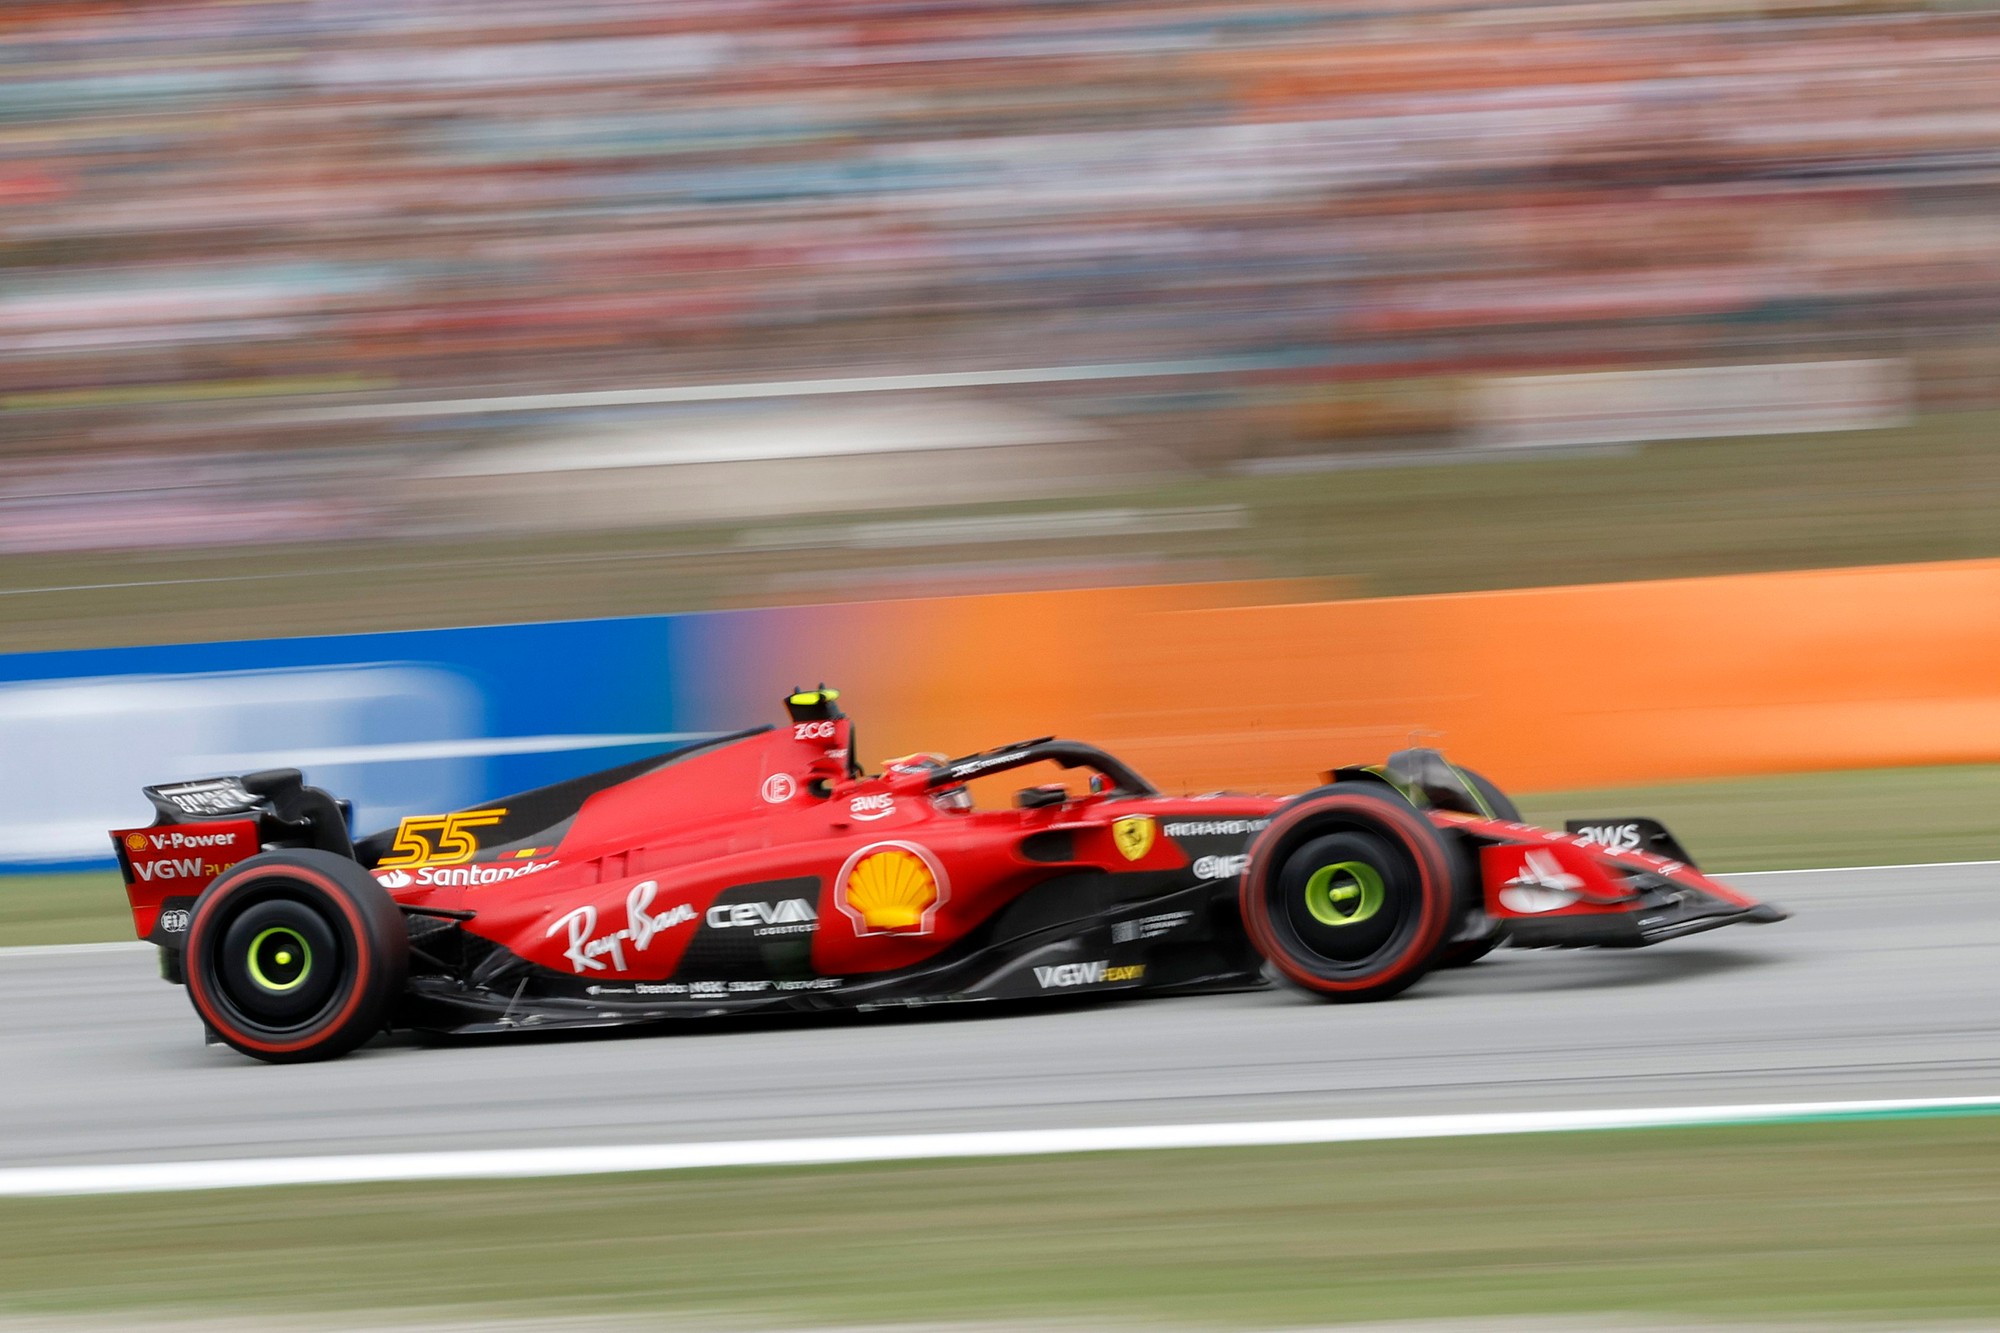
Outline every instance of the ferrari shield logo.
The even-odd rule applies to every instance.
[[[1129,861],[1136,861],[1144,858],[1154,845],[1156,830],[1155,821],[1149,816],[1135,816],[1118,819],[1112,823],[1113,841],[1120,854]]]

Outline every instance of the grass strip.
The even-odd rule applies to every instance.
[[[1559,828],[1566,817],[1648,815],[1662,820],[1704,867],[1722,873],[1767,870],[2000,859],[2000,765],[1971,765],[1922,768],[1840,771],[1587,791],[1530,794],[1519,799],[1525,818]]]
[[[1633,1312],[1698,1317],[1976,1319],[2000,1310],[2000,1117],[1723,1128],[786,1170],[745,1170],[531,1182],[237,1191],[163,1197],[21,1200],[0,1203],[0,1310],[22,1313],[131,1310],[289,1314],[483,1309],[517,1316],[644,1312],[655,1319],[737,1317],[791,1324],[994,1318],[1262,1326],[1372,1319]]]
[[[132,918],[118,874],[114,870],[76,874],[0,875],[0,947],[100,942],[134,938]]]
[[[1026,587],[1059,568],[1116,568],[1137,561],[1146,578],[1332,578],[1345,595],[1379,596],[2000,556],[2000,412],[1931,415],[1898,429],[1671,442],[1584,452],[1503,451],[1453,466],[1411,465],[1267,476],[1190,469],[1138,477],[1129,488],[1028,506],[1011,503],[813,516],[815,530],[883,518],[975,519],[1086,508],[1241,507],[1241,527],[1173,533],[1118,532],[1003,543],[953,541],[947,531],[925,546],[866,550],[822,543],[770,547],[744,538],[785,525],[777,519],[582,533],[354,541],[306,546],[0,555],[0,637],[17,650],[343,632],[682,611],[783,601],[852,600],[886,573],[905,591],[914,577],[952,591],[963,564],[1018,563]]]

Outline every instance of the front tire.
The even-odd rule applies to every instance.
[[[1389,998],[1411,985],[1427,971],[1452,918],[1453,892],[1449,861],[1438,834],[1424,817],[1403,801],[1370,792],[1335,788],[1300,800],[1280,812],[1256,840],[1240,892],[1242,914],[1253,944],[1291,982],[1330,1001],[1359,1001]]]
[[[1460,880],[1461,892],[1458,910],[1445,944],[1441,945],[1433,964],[1435,969],[1453,969],[1467,967],[1483,958],[1505,941],[1504,927],[1490,926],[1484,934],[1470,938],[1456,938],[1467,918],[1476,912],[1483,912],[1483,891],[1477,855],[1468,849],[1462,856],[1464,864]],[[1516,823],[1522,822],[1521,812],[1511,798],[1496,784],[1481,774],[1463,766],[1455,766],[1460,775],[1474,792],[1493,818]]]
[[[1476,938],[1452,941],[1441,948],[1433,963],[1435,969],[1444,970],[1468,967],[1487,956],[1503,942],[1505,936],[1498,929]]]
[[[204,890],[192,909],[184,957],[188,993],[197,1012],[216,1035],[241,1053],[270,1062],[325,1060],[349,1052],[383,1028],[407,974],[408,940],[401,913],[387,892],[353,860],[320,850],[289,849],[262,853],[235,866]]]
[[[1521,813],[1514,801],[1496,784],[1478,772],[1462,766],[1456,766],[1459,774],[1473,790],[1494,818],[1515,823],[1523,822]]]

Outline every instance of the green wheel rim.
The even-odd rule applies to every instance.
[[[262,931],[250,943],[247,962],[249,974],[257,985],[269,991],[280,993],[291,991],[303,984],[312,971],[312,955],[310,947],[302,935],[289,927],[277,926]],[[266,970],[267,964],[278,974],[275,978]]]
[[[1321,867],[1312,874],[1305,887],[1304,902],[1308,913],[1320,924],[1332,927],[1343,927],[1367,921],[1379,912],[1385,900],[1385,886],[1380,872],[1366,862],[1348,861]]]

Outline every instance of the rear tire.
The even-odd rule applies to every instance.
[[[1397,994],[1423,976],[1451,921],[1453,894],[1449,859],[1435,828],[1406,802],[1364,790],[1335,788],[1299,800],[1280,812],[1254,843],[1240,892],[1242,914],[1253,943],[1287,980],[1325,999],[1340,1001],[1377,1000]]]
[[[203,892],[192,909],[184,956],[187,989],[194,1007],[211,1030],[239,1052],[270,1063],[323,1060],[347,1053],[383,1028],[407,975],[408,941],[400,910],[386,891],[354,861],[322,850],[288,849],[257,854],[228,871]]]

